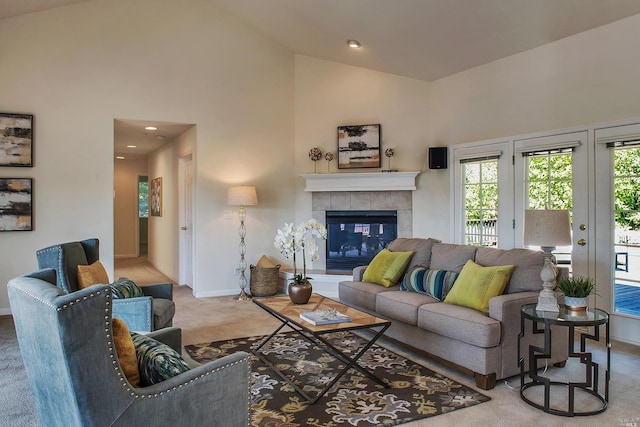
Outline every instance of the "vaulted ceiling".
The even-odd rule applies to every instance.
[[[640,0],[209,0],[293,52],[337,62],[427,81],[431,81],[561,39],[626,17],[640,13]],[[88,0],[0,0],[0,19],[66,5]],[[355,51],[346,46],[346,39],[357,39],[363,46]]]

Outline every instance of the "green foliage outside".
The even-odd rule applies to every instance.
[[[147,218],[149,215],[149,209],[148,204],[149,206],[148,200],[149,202],[148,193],[149,187],[148,182],[138,182],[138,193],[139,215],[140,218]]]
[[[625,149],[616,149],[614,155],[615,184],[614,187],[614,202],[615,222],[617,230],[640,230],[640,148],[627,148]]]

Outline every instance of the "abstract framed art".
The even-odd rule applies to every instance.
[[[162,178],[160,177],[151,180],[151,183],[149,191],[149,195],[150,201],[149,200],[150,215],[160,217],[162,216]]]
[[[380,153],[380,124],[372,124],[368,125],[338,126],[338,169],[361,168],[378,168],[381,166]]]
[[[32,178],[0,178],[0,231],[32,231]]]
[[[19,167],[32,167],[33,124],[33,116],[26,114],[0,113],[0,166]]]

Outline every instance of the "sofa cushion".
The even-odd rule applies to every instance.
[[[136,353],[142,386],[147,386],[158,383],[184,372],[188,371],[190,368],[180,354],[167,345],[153,339],[144,335],[133,332],[131,334]]]
[[[388,248],[391,252],[408,251],[412,251],[414,253],[407,267],[407,271],[411,268],[418,265],[429,267],[431,260],[431,251],[434,243],[439,241],[431,238],[423,239],[425,238],[398,238],[389,243]]]
[[[429,269],[422,266],[416,266],[406,272],[404,279],[401,284],[401,290],[406,291],[422,293],[426,294],[440,301],[445,298],[458,276],[458,273],[449,271]]]
[[[109,284],[109,279],[107,273],[104,267],[100,261],[97,261],[89,265],[77,265],[77,271],[78,283],[79,289],[83,289],[90,286],[97,284]]]
[[[378,315],[393,320],[397,320],[415,326],[417,323],[418,313],[418,309],[421,305],[438,302],[437,300],[427,295],[405,292],[397,290],[388,292],[378,293],[376,301],[376,311]]]
[[[542,251],[538,251],[520,248],[510,249],[506,250],[486,247],[482,247],[477,249],[475,261],[479,264],[487,266],[505,265],[509,264],[514,266],[510,280],[504,293],[510,293],[526,291],[540,292],[542,281],[540,277],[540,272],[544,263],[544,255]]]
[[[376,283],[386,287],[394,286],[398,281],[404,272],[410,259],[413,255],[412,251],[398,252],[392,252],[387,249],[383,249],[376,255],[366,269],[363,276],[363,281],[367,282]]]
[[[125,322],[118,318],[112,318],[112,328],[114,343],[114,345],[120,366],[125,376],[131,385],[138,388],[140,384],[140,377],[135,349],[131,335],[127,327]]]
[[[487,316],[476,310],[465,307],[452,305],[441,302],[421,305],[418,309],[418,317],[417,326],[428,331],[473,345],[483,348],[495,347],[500,344],[502,330],[500,321]]]
[[[471,245],[452,244],[444,243],[434,243],[432,249],[431,261],[430,268],[440,270],[453,271],[459,273],[462,269],[467,261],[475,259],[476,247]]]
[[[376,302],[377,294],[384,292],[399,289],[399,286],[386,288],[376,284],[358,281],[341,281],[338,288],[340,302],[372,313],[376,311]]]
[[[509,280],[511,272],[514,269],[512,265],[486,267],[477,264],[469,259],[463,268],[453,287],[444,300],[445,303],[464,306],[478,310],[488,314],[489,310],[489,299],[502,294]]]

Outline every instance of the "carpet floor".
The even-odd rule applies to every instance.
[[[358,363],[391,386],[386,388],[378,384],[355,369],[350,369],[315,403],[311,404],[260,359],[252,353],[252,427],[285,426],[289,427],[310,426],[318,427],[335,426],[383,426],[397,425],[450,412],[489,401],[489,397],[377,345],[372,345]],[[291,381],[307,395],[314,399],[346,365],[316,345],[311,344],[296,332],[276,335],[259,352]],[[250,352],[261,344],[265,337],[260,336],[185,346],[186,350],[193,360],[203,363],[239,351]],[[353,355],[363,348],[367,341],[349,332],[338,332],[325,335],[329,342],[345,354]]]

